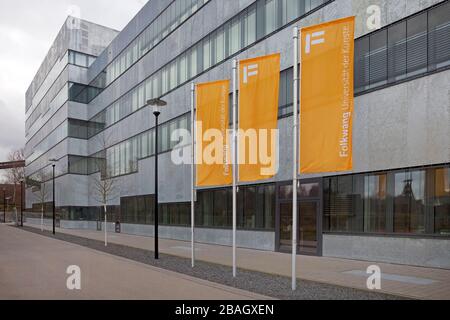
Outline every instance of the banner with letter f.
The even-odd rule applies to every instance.
[[[280,67],[280,54],[274,54],[265,56],[239,61],[239,132],[238,134],[239,182],[252,182],[269,179],[276,175],[278,171],[278,111],[279,89]]]
[[[352,134],[354,78],[354,16],[301,29],[300,61],[301,65],[300,134],[300,173],[304,174],[347,171],[352,170]]]

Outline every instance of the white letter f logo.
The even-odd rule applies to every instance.
[[[248,83],[248,79],[249,77],[258,75],[258,64],[255,64],[247,66],[242,69],[244,69],[243,80],[244,84],[246,84]]]
[[[306,37],[305,53],[308,54],[311,52],[311,46],[320,44],[325,43],[325,39],[323,36],[325,35],[325,31],[318,31],[311,34],[307,34]]]

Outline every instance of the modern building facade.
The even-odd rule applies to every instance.
[[[293,67],[292,26],[302,27],[352,15],[356,16],[355,65],[354,164],[352,172],[302,176],[299,192],[299,253],[446,268],[450,265],[450,2],[437,0],[333,0],[150,0],[120,33],[83,21],[69,18],[75,23],[65,25],[27,93],[27,209],[39,204],[37,194],[48,179],[49,159],[57,159],[56,202],[61,226],[69,228],[102,228],[98,184],[106,180],[114,182],[114,191],[108,195],[108,220],[121,223],[121,232],[153,236],[154,172],[154,156],[157,151],[160,161],[159,190],[161,237],[184,240],[190,239],[190,166],[172,164],[171,152],[180,142],[171,140],[171,133],[178,128],[190,128],[190,84],[231,78],[232,59],[242,59],[279,52],[281,56],[279,110],[280,147],[280,170],[274,178],[256,185],[240,185],[238,196],[238,246],[273,251],[288,251],[291,245],[292,215],[292,93]],[[198,190],[196,206],[196,240],[200,242],[231,245],[231,188]],[[148,99],[161,97],[169,103],[160,116],[159,150],[155,150],[154,118],[150,107],[145,106]]]

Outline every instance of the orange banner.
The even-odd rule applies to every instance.
[[[231,152],[229,140],[227,133],[229,122],[229,100],[228,100],[230,84],[228,80],[197,84],[196,99],[197,103],[196,120],[196,183],[197,187],[208,187],[228,185],[232,183]]]
[[[239,158],[239,181],[244,182],[251,182],[268,179],[272,177],[277,173],[278,167],[277,145],[278,141],[277,127],[278,121],[279,84],[280,68],[280,54],[276,54],[240,61],[239,73],[240,77],[239,84],[239,146],[238,150]]]
[[[314,173],[335,172],[352,170],[352,135],[353,105],[354,33],[354,17],[347,18],[305,28],[301,30],[301,99],[300,106],[301,110],[300,131],[300,172],[305,174]]]

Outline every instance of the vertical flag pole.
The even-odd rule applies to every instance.
[[[233,86],[232,88],[233,92],[232,96],[233,110],[233,145],[232,149],[233,153],[232,157],[233,157],[232,165],[233,183],[232,189],[233,193],[232,208],[232,222],[233,226],[232,235],[232,240],[233,272],[233,277],[236,277],[236,229],[237,195],[237,127],[237,91],[236,93],[237,85],[237,61],[238,60],[234,59],[232,65],[232,70]]]
[[[196,267],[195,266],[195,198],[196,194],[195,185],[195,148],[196,150],[195,141],[196,136],[195,125],[195,85],[193,82],[191,85],[191,187],[192,185],[191,194],[191,258],[192,268]]]
[[[299,79],[298,72],[299,54],[298,50],[299,44],[299,32],[298,27],[294,27],[293,31],[294,51],[293,81],[293,206],[292,204],[293,211],[292,216],[293,214],[292,243],[292,290],[295,291],[297,286],[296,266],[297,250],[297,228],[298,230],[297,221],[297,194],[298,170],[297,166],[298,156],[298,95],[299,88],[298,85]]]

